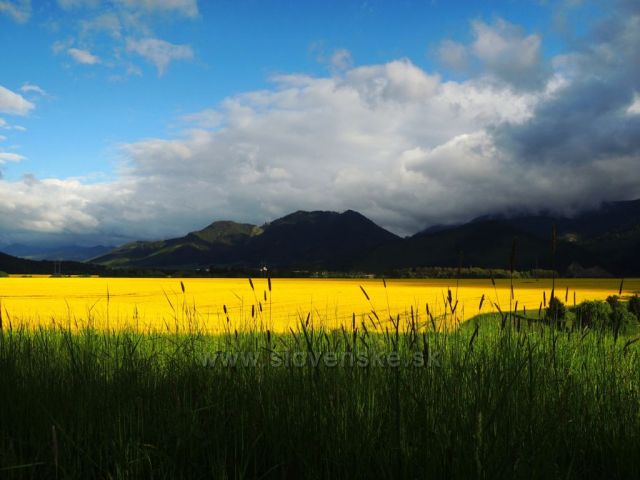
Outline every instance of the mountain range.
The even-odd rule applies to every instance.
[[[177,238],[155,241],[139,241],[126,244],[90,260],[93,264],[112,269],[132,268],[137,269],[256,269],[264,265],[272,269],[312,271],[320,270],[383,273],[420,267],[455,267],[508,268],[515,239],[515,268],[521,270],[554,268],[563,274],[632,276],[640,273],[640,200],[604,204],[599,208],[571,217],[564,217],[548,214],[526,215],[493,215],[481,217],[464,224],[434,226],[409,237],[402,238],[384,229],[359,213],[351,210],[341,213],[321,211],[298,211],[261,226],[230,221],[217,221],[202,229]],[[554,224],[557,232],[556,255],[552,257],[551,238]],[[0,257],[0,270],[5,270],[6,258]]]
[[[116,247],[99,245],[98,246],[66,245],[59,245],[55,246],[41,245],[15,244],[16,243],[0,248],[5,253],[14,256],[32,260],[72,261],[83,262],[105,254],[114,249]]]
[[[0,272],[14,274],[35,275],[42,274],[46,275],[57,274],[64,275],[68,274],[81,275],[104,275],[108,273],[108,269],[103,266],[91,263],[87,263],[71,261],[61,261],[33,260],[16,257],[0,252]]]

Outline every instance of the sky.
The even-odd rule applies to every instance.
[[[0,0],[0,243],[114,245],[135,239],[155,239],[180,235],[223,219],[261,224],[296,210],[357,210],[391,231],[407,236],[434,224],[461,223],[487,213],[552,211],[567,216],[607,201],[640,198],[640,2],[633,0],[407,0],[403,1],[133,0]]]

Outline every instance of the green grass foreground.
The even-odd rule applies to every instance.
[[[536,322],[508,322],[503,329],[494,317],[484,316],[450,333],[397,332],[373,333],[361,325],[357,332],[301,330],[286,336],[256,333],[222,336],[84,332],[74,334],[60,330],[0,331],[0,478],[488,478],[637,478],[640,474],[640,345],[633,336],[587,331],[559,331]],[[255,364],[229,366],[216,352],[255,352]],[[355,352],[355,362],[332,363],[335,352]],[[307,352],[305,367],[287,361],[297,352]],[[383,365],[362,363],[367,358],[384,358]]]

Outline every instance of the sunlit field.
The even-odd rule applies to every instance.
[[[308,318],[316,327],[335,328],[350,328],[355,317],[357,324],[368,321],[374,310],[382,322],[398,315],[405,320],[413,314],[419,322],[431,321],[430,313],[439,325],[453,326],[480,313],[518,309],[536,313],[550,297],[552,285],[551,279],[514,280],[512,292],[509,280],[463,280],[387,280],[385,285],[380,279],[272,279],[270,285],[268,279],[219,279],[79,278],[12,277],[0,279],[0,301],[4,322],[13,326],[62,326],[77,329],[87,326],[103,329],[136,329],[140,331],[173,332],[203,331],[217,333],[227,330],[270,330],[274,332],[286,332]],[[621,279],[560,279],[555,282],[555,295],[569,306],[584,300],[603,299],[619,292]],[[640,291],[640,279],[626,279],[622,285],[622,295],[627,296]]]

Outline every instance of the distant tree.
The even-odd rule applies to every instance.
[[[627,306],[630,313],[632,313],[636,318],[636,320],[640,321],[640,297],[636,294],[630,298]]]
[[[616,330],[624,329],[631,323],[635,321],[637,318],[620,300],[618,296],[615,295],[607,297],[607,301],[611,307],[612,311],[611,316],[611,321],[612,327]]]
[[[605,302],[599,301],[587,301],[580,304],[576,311],[576,321],[580,326],[603,330],[612,330],[616,333],[625,330],[630,323],[637,319],[624,305],[617,296],[609,296]]]
[[[606,298],[606,302],[609,304],[613,311],[620,308],[620,300],[619,296],[615,295],[611,295]]]
[[[559,326],[563,326],[566,318],[566,308],[563,302],[557,297],[553,296],[550,300],[547,308],[545,312],[545,319],[547,323],[553,323]]]
[[[609,327],[612,310],[609,303],[601,301],[585,301],[577,306],[576,313],[576,322],[581,327],[604,329]]]

